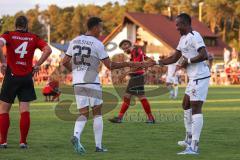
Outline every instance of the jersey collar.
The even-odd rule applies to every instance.
[[[17,32],[23,33],[27,33],[27,31],[21,30],[14,30]]]

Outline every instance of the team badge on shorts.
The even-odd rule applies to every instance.
[[[192,94],[195,98],[197,96],[197,92],[196,89],[192,89]]]

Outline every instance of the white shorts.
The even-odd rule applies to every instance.
[[[95,84],[81,84],[79,85],[74,85],[74,89],[75,95],[77,106],[78,109],[84,108],[90,106],[88,107],[93,107],[97,105],[101,105],[103,103],[102,96],[102,89],[101,85]]]
[[[186,94],[190,97],[190,101],[204,101],[202,102],[206,101],[207,96],[208,92],[209,82],[210,82],[210,78],[205,78],[207,79],[195,80],[189,80],[185,93]]]
[[[176,76],[167,76],[166,79],[166,83],[177,84],[178,84],[178,77]]]

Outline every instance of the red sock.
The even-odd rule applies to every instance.
[[[26,145],[26,140],[30,126],[30,113],[28,112],[23,112],[21,113],[20,124],[20,143],[25,143]]]
[[[154,118],[151,112],[151,111],[150,105],[147,99],[145,98],[140,100],[142,101],[141,102],[146,114],[147,114],[149,120],[154,120]]]
[[[121,109],[118,116],[121,120],[122,119],[125,113],[129,107],[130,103],[130,99],[124,97],[124,100],[122,104]]]
[[[7,113],[2,113],[4,114],[0,114],[0,133],[1,137],[0,144],[7,143],[7,139],[8,131],[10,124],[9,114]]]

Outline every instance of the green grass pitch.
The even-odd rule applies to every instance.
[[[181,101],[184,91],[183,87],[180,88],[178,100],[168,100],[168,93],[157,97],[152,97],[149,99],[154,113],[158,122],[153,125],[148,125],[144,123],[145,117],[141,105],[138,103],[130,108],[125,118],[125,122],[121,124],[111,124],[106,120],[111,116],[116,115],[119,109],[120,101],[117,108],[110,112],[104,115],[104,129],[103,144],[110,151],[106,153],[95,153],[94,137],[92,126],[92,120],[88,121],[82,136],[82,144],[86,147],[87,153],[81,156],[75,153],[70,142],[70,138],[72,134],[74,123],[73,121],[66,121],[60,120],[54,111],[55,103],[45,103],[40,93],[40,88],[36,89],[38,100],[32,103],[31,110],[31,126],[28,140],[29,146],[29,150],[21,150],[18,148],[19,134],[19,114],[17,104],[14,104],[11,111],[11,125],[8,140],[9,148],[5,150],[0,150],[0,160],[96,160],[188,160],[192,159],[203,160],[240,160],[240,154],[239,149],[240,147],[240,86],[233,86],[229,87],[211,87],[209,90],[208,100],[205,104],[203,109],[204,115],[204,126],[201,137],[200,146],[200,155],[193,158],[193,156],[176,155],[176,153],[184,149],[178,146],[176,141],[184,139],[184,129],[182,117]],[[108,87],[103,89],[110,93],[115,93],[114,88]],[[61,99],[74,99],[74,97],[69,95],[62,95]],[[74,105],[71,108],[71,112],[76,113]]]

